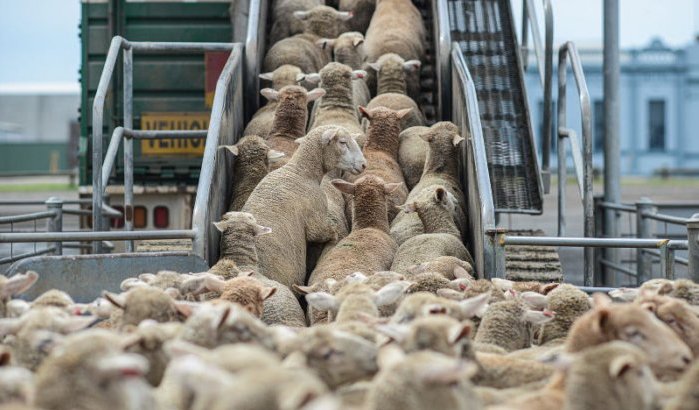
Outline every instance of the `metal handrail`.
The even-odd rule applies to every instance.
[[[33,221],[44,219],[52,218],[56,216],[56,211],[43,211],[41,212],[37,212],[25,214],[9,216],[4,217],[0,217],[0,224],[7,224],[20,222]]]
[[[553,116],[552,111],[552,104],[553,44],[554,24],[551,0],[542,0],[543,5],[545,38],[543,47],[539,29],[540,25],[534,4],[534,0],[523,0],[522,5],[522,42],[521,46],[523,69],[526,70],[528,65],[528,39],[529,27],[531,29],[540,81],[544,91],[544,101],[542,147],[542,159],[541,172],[544,194],[550,193],[550,180],[551,134]]]
[[[690,218],[679,217],[675,216],[657,213],[649,212],[642,212],[641,215],[645,218],[677,225],[686,226]]]
[[[217,82],[202,163],[192,218],[192,228],[195,233],[193,249],[196,254],[210,262],[217,260],[219,232],[212,228],[213,222],[225,212],[229,196],[232,167],[230,162],[230,156],[220,154],[219,145],[233,145],[243,133],[243,87],[242,82],[243,70],[241,45],[236,43],[230,56]]]
[[[439,118],[444,121],[449,120],[451,114],[448,109],[451,105],[452,94],[450,65],[451,61],[451,49],[452,45],[449,21],[449,14],[446,0],[434,0],[432,3],[433,38],[435,38],[437,43],[435,49],[435,61],[437,61],[437,68],[438,100],[437,114]]]
[[[465,169],[466,175],[461,175],[462,185],[469,188],[469,193],[467,197],[470,243],[472,248],[476,271],[480,277],[489,276],[494,270],[494,251],[492,241],[488,231],[495,228],[495,211],[487,159],[480,118],[478,102],[474,83],[460,48],[457,43],[453,43],[451,51],[451,82],[455,85],[452,96],[453,121],[460,127],[462,135],[466,140],[460,158],[462,162],[461,169]]]
[[[258,109],[259,101],[259,75],[265,53],[266,35],[266,25],[268,9],[268,0],[250,0],[247,25],[247,32],[244,51],[245,57],[245,70],[244,74],[245,82],[244,94],[245,102],[245,119],[249,120]]]
[[[92,128],[92,146],[93,192],[92,205],[93,213],[92,222],[94,232],[102,231],[104,227],[100,211],[103,201],[102,195],[94,194],[104,192],[104,179],[103,172],[103,134],[105,101],[116,65],[119,52],[123,50],[124,92],[124,112],[123,125],[124,129],[133,129],[133,123],[133,52],[137,51],[150,53],[157,52],[185,52],[229,51],[233,49],[233,43],[156,42],[131,42],[120,36],[116,36],[112,39],[93,103]],[[124,144],[124,162],[125,184],[133,184],[133,142],[130,138]],[[125,230],[133,229],[131,214],[129,207],[133,202],[133,193],[125,191]],[[96,241],[93,245],[93,251],[98,254],[101,250],[101,243]],[[119,146],[119,142],[114,142],[114,135],[109,147],[113,150]],[[127,250],[133,250],[133,243],[127,242]],[[116,153],[109,151],[111,156]]]
[[[566,42],[559,50],[558,75],[558,236],[565,236],[565,194],[566,168],[566,148],[564,142],[567,137],[570,142],[575,168],[576,176],[582,199],[584,223],[584,237],[594,237],[594,221],[592,155],[592,125],[590,99],[588,89],[577,49],[573,42]],[[567,128],[566,95],[566,90],[568,58],[569,57],[577,88],[580,104],[582,128],[582,147],[576,133],[571,129]],[[585,248],[584,255],[584,276],[586,284],[591,283],[594,270],[593,260],[594,253],[592,248]]]

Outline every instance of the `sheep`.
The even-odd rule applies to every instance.
[[[284,167],[267,175],[254,190],[242,210],[253,214],[259,223],[272,229],[272,232],[259,238],[257,244],[260,273],[289,287],[294,284],[303,285],[306,273],[306,241],[321,243],[335,239],[333,230],[326,218],[328,213],[326,199],[321,189],[320,184],[324,174],[334,169],[339,169],[357,174],[366,168],[366,161],[356,142],[345,129],[338,127],[319,127],[300,139],[300,146],[291,159]]]
[[[673,297],[686,300],[691,305],[699,305],[699,285],[688,279],[678,279],[672,282],[672,288],[668,285],[662,286],[658,291],[659,294],[666,294]]]
[[[376,329],[398,343],[402,350],[406,353],[410,353],[423,350],[430,350],[453,357],[461,357],[472,360],[476,358],[469,339],[473,326],[470,321],[461,322],[448,316],[438,315],[433,316],[417,318],[408,325],[400,325],[394,324],[378,325]]]
[[[393,348],[386,354],[388,346],[381,350],[380,363],[381,371],[377,374],[367,398],[367,408],[374,410],[382,409],[387,410],[399,409],[404,410],[414,410],[430,408],[449,409],[481,409],[482,406],[468,379],[475,374],[477,367],[472,363],[450,357],[440,353],[429,351],[419,351],[406,355],[397,349]]]
[[[512,351],[525,348],[531,346],[531,326],[545,323],[553,319],[554,313],[549,311],[539,312],[528,309],[521,301],[516,299],[499,302],[492,304],[483,316],[474,339],[476,342],[493,344],[501,347],[508,351]]]
[[[368,60],[375,63],[383,54],[394,53],[406,60],[421,60],[424,56],[426,42],[425,37],[426,32],[419,10],[408,0],[380,0],[377,5],[366,33],[366,45]],[[409,95],[414,99],[418,97],[420,88],[419,74],[416,70],[409,78]]]
[[[227,280],[223,280],[217,276],[209,274],[201,277],[200,291],[216,292],[220,295],[218,300],[224,300],[230,302],[236,303],[255,317],[260,318],[263,312],[263,306],[266,300],[276,293],[277,288],[266,286],[260,281],[254,278],[245,275],[232,278]],[[251,276],[254,272],[249,273]]]
[[[147,359],[149,363],[148,372],[144,375],[147,381],[153,386],[159,386],[166,368],[169,362],[169,358],[164,348],[165,344],[176,337],[179,333],[182,327],[181,323],[172,322],[166,323],[159,323],[152,320],[143,320],[134,332],[130,334],[120,343],[125,352],[139,354]]]
[[[176,338],[165,343],[164,350],[172,360],[189,355],[193,355],[210,364],[217,366],[230,373],[235,374],[248,369],[261,368],[269,369],[281,367],[281,358],[274,352],[260,346],[245,343],[231,344],[225,344],[213,349],[209,349],[183,341]]]
[[[237,144],[229,146],[222,146],[219,148],[225,148],[236,157],[233,168],[233,175],[237,175],[233,182],[229,211],[239,211],[245,203],[250,194],[261,180],[268,172],[270,163],[273,164],[286,155],[283,153],[269,148],[269,147],[263,139],[255,135],[248,135],[241,139]]]
[[[695,358],[699,355],[699,319],[696,314],[691,305],[684,300],[675,298],[657,295],[646,295],[642,292],[641,296],[635,302],[656,315],[655,316],[669,326],[687,345],[692,351]]]
[[[118,309],[118,313],[112,316],[115,327],[123,329],[133,326],[137,326],[142,321],[146,319],[152,319],[158,322],[178,321],[181,317],[178,306],[170,295],[157,288],[149,287],[136,287],[125,293],[119,294],[115,294],[107,291],[103,292],[103,297]]]
[[[322,38],[335,38],[342,33],[347,31],[345,22],[352,17],[351,13],[341,12],[326,6],[317,6],[307,11],[297,11],[292,14],[295,17],[304,21],[304,29],[303,33],[279,40],[272,45],[265,56],[263,63],[263,71],[267,72],[272,71],[284,64],[296,65],[305,73],[316,73],[330,61],[330,53],[320,49],[315,43]]]
[[[335,188],[342,192],[355,198],[354,216],[352,230],[348,236],[340,241],[319,263],[312,272],[308,280],[309,285],[331,278],[339,281],[348,275],[358,270],[365,272],[383,271],[389,268],[397,248],[395,242],[388,233],[387,197],[401,185],[394,183],[386,183],[379,177],[369,174],[352,183],[337,179],[332,181]]]
[[[156,273],[157,274],[147,273],[138,274],[138,277],[128,278],[121,282],[120,289],[123,291],[128,291],[135,287],[142,286],[149,286],[161,289],[176,299],[183,299],[183,294],[187,292],[182,287],[185,281],[194,277],[193,275],[180,273],[179,272],[163,270]]]
[[[498,278],[493,278],[492,281],[494,285],[504,292],[511,290],[519,293],[524,292],[535,292],[543,295],[547,295],[559,286],[559,283],[545,283],[534,281],[515,281]]]
[[[326,125],[332,125],[341,126],[347,129],[352,134],[363,134],[363,131],[359,123],[356,110],[353,104],[352,86],[352,82],[361,80],[367,74],[362,70],[357,70],[353,71],[349,66],[339,63],[331,62],[321,69],[319,73],[321,81],[320,84],[325,94],[316,104],[313,109],[312,118],[309,126],[309,130]]]
[[[549,322],[544,324],[539,334],[538,345],[544,345],[553,341],[565,339],[573,323],[581,316],[590,309],[589,298],[585,293],[573,286],[568,284],[562,284],[551,291],[547,296],[547,308],[552,311],[556,312],[555,317]]]
[[[398,155],[398,161],[402,171],[408,188],[412,189],[419,181],[423,171],[427,156],[427,152],[428,144],[419,136],[429,130],[429,127],[421,126],[413,126],[402,131],[400,135],[400,143]]]
[[[474,270],[471,263],[462,260],[452,256],[441,256],[429,261],[414,265],[408,268],[408,272],[414,275],[427,272],[433,272],[441,274],[444,277],[449,280],[460,279],[466,279],[470,282],[476,279],[473,278]]]
[[[378,318],[379,314],[378,307],[394,303],[401,295],[407,287],[407,282],[394,282],[386,285],[376,292],[367,285],[360,283],[352,283],[345,286],[335,295],[333,295],[323,292],[306,293],[306,299],[309,305],[320,311],[330,311],[332,314],[328,321],[336,321],[340,323],[359,320],[367,316]]]
[[[34,385],[34,374],[29,370],[21,367],[9,366],[4,366],[0,368],[0,405],[7,404],[27,404],[32,402],[35,394]]]
[[[692,365],[683,375],[678,385],[663,410],[691,410],[699,408],[699,395],[697,391],[699,384],[699,361],[695,361]]]
[[[73,335],[65,339],[61,346],[54,349],[36,373],[36,397],[35,404],[39,407],[47,410],[111,408],[122,409],[132,409],[155,408],[155,401],[148,385],[143,377],[148,368],[147,360],[136,354],[122,352],[118,337],[111,332],[99,329],[94,329]]]
[[[371,377],[379,370],[376,362],[377,356],[377,349],[375,344],[355,335],[339,330],[332,325],[325,325],[321,324],[303,330],[297,335],[295,340],[289,347],[289,354],[285,360],[285,364],[289,367],[298,366],[306,366],[315,372],[332,389]]]
[[[465,320],[470,319],[475,316],[481,316],[487,311],[490,295],[486,293],[458,302],[443,298],[427,292],[419,292],[407,295],[399,305],[395,313],[390,319],[390,323],[403,324],[408,323],[417,318],[427,316],[438,314],[445,314],[459,320]]]
[[[288,369],[281,368],[270,371],[266,369],[252,369],[239,373],[230,388],[220,388],[212,398],[212,410],[236,410],[240,409],[257,410],[289,410],[304,409],[306,405],[312,406],[313,402],[317,402],[328,394],[328,387],[312,372],[307,369],[300,368]],[[235,394],[231,395],[231,390],[235,391]]]
[[[638,305],[613,303],[606,295],[600,293],[592,295],[595,301],[594,308],[584,314],[574,322],[566,339],[565,348],[566,352],[577,352],[587,348],[614,340],[620,340],[629,342],[641,348],[651,360],[651,367],[658,378],[662,380],[672,380],[688,367],[692,357],[691,351],[687,345],[667,326],[646,309]]]
[[[248,270],[253,272],[253,277],[268,287],[272,287],[277,289],[265,304],[261,319],[268,324],[281,324],[294,327],[304,327],[306,322],[304,312],[295,296],[288,287],[261,274],[259,269],[256,242],[257,236],[271,233],[271,228],[260,226],[254,216],[248,213],[238,212],[229,212],[224,214],[221,221],[215,223],[216,228],[220,230],[222,234],[220,245],[220,253],[221,257],[216,265],[232,262],[237,270]],[[229,279],[228,275],[222,278]]]
[[[400,245],[390,270],[402,273],[407,273],[410,266],[431,260],[440,256],[452,256],[472,263],[471,256],[461,241],[459,231],[454,222],[452,215],[455,205],[450,193],[442,187],[437,187],[431,197],[425,201],[411,202],[400,208],[405,212],[417,212],[424,227],[425,233],[409,238]]]
[[[324,4],[324,0],[276,0],[272,2],[271,9],[272,18],[271,19],[273,23],[269,35],[268,43],[272,45],[283,39],[304,31],[304,24],[302,20],[296,17],[295,11],[307,11]]]
[[[403,204],[408,195],[408,191],[404,183],[404,179],[397,160],[399,142],[400,120],[410,113],[408,109],[397,111],[382,107],[367,109],[360,106],[359,110],[364,118],[370,121],[366,136],[366,141],[363,152],[367,161],[367,168],[364,174],[371,174],[380,177],[387,182],[401,184],[389,195],[388,210],[388,218],[389,224],[397,214],[396,206]]]
[[[379,57],[377,61],[368,65],[377,73],[377,95],[389,93],[403,94],[407,95],[408,86],[407,79],[412,73],[419,72],[421,65],[420,59],[406,61],[398,55],[394,53],[388,53]]]
[[[277,101],[269,100],[264,106],[260,107],[247,124],[243,132],[243,136],[256,135],[264,139],[268,138],[269,133],[270,133],[275,111],[277,106]],[[290,85],[296,85],[302,82],[306,76],[299,67],[292,65],[285,64],[268,73],[263,73],[259,75],[260,79],[272,81],[273,89],[279,91],[284,87]]]
[[[405,95],[396,93],[383,93],[385,94],[376,95],[366,106],[367,109],[372,109],[378,107],[385,107],[397,111],[405,109],[411,109],[410,114],[403,118],[401,122],[401,131],[411,127],[420,126],[424,126],[426,123],[425,117],[413,99]]]
[[[478,371],[472,379],[473,383],[479,386],[501,389],[511,389],[521,387],[534,385],[545,382],[554,374],[555,369],[550,365],[531,360],[514,358],[509,356],[493,352],[486,352],[482,350],[484,345],[478,342],[473,342],[473,349],[476,350],[475,356],[475,360],[478,366]]]
[[[12,363],[33,370],[37,369],[47,355],[52,347],[66,335],[80,330],[95,323],[96,318],[92,316],[74,316],[62,309],[53,307],[43,307],[30,310],[20,317],[0,319],[0,338],[5,336],[5,342],[11,351]]]
[[[0,275],[0,318],[3,318],[7,316],[6,305],[12,297],[16,296],[28,290],[37,281],[39,277],[37,273],[33,271],[28,271],[23,274],[18,274],[8,278],[4,276]]]
[[[285,157],[273,163],[271,169],[275,170],[286,164],[296,150],[298,146],[295,140],[304,136],[308,117],[308,103],[322,97],[326,92],[322,89],[317,89],[307,92],[303,87],[297,86],[286,86],[279,91],[268,89],[264,89],[260,92],[265,94],[270,100],[279,101],[275,112],[271,130],[267,140],[268,145],[274,150],[285,154]]]
[[[436,186],[443,186],[456,199],[456,208],[455,219],[458,230],[463,234],[466,225],[465,206],[465,198],[459,182],[458,171],[458,147],[464,140],[458,133],[458,128],[451,122],[439,122],[430,127],[429,131],[419,136],[428,143],[428,155],[424,170],[419,182],[410,192],[407,201],[411,202],[423,198],[432,189]],[[425,231],[418,216],[410,213],[400,212],[392,223],[391,230],[392,235],[400,245],[408,239]]]
[[[348,26],[350,30],[357,31],[363,33],[367,31],[376,6],[377,0],[339,0],[338,10],[352,12],[354,17],[348,21]]]

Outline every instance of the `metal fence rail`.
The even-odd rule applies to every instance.
[[[452,104],[452,121],[459,127],[461,134],[465,139],[459,159],[461,163],[460,170],[465,170],[465,175],[460,175],[462,186],[468,187],[467,204],[467,212],[469,223],[469,230],[467,239],[472,248],[476,271],[482,278],[494,270],[492,265],[494,252],[488,231],[495,228],[495,210],[484,140],[480,118],[479,106],[473,81],[460,48],[458,44],[454,42],[451,53],[452,62],[451,81],[453,85]]]
[[[590,98],[580,59],[574,43],[566,42],[560,49],[559,53],[558,74],[558,187],[558,236],[565,237],[565,208],[566,154],[565,139],[570,142],[574,166],[583,206],[584,230],[584,236],[589,238],[594,236],[595,220],[594,222],[592,155],[592,124]],[[580,102],[582,129],[582,146],[574,130],[567,127],[566,95],[567,87],[567,74],[568,58],[570,60]],[[594,271],[594,250],[590,247],[586,247],[584,251],[584,280],[586,284],[592,283]]]

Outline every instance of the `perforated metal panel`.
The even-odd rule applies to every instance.
[[[542,193],[539,173],[522,73],[520,58],[515,37],[514,26],[509,0],[448,0],[452,41],[458,42],[466,60],[475,84],[478,100],[496,212],[525,213],[542,213]]]

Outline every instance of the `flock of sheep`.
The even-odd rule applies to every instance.
[[[75,303],[67,293],[52,289],[30,302],[17,298],[40,278],[34,271],[0,280],[0,409],[323,410],[335,409],[398,410],[437,409],[699,409],[699,364],[692,359],[699,353],[699,285],[686,281],[651,280],[638,289],[621,289],[610,295],[589,295],[568,284],[478,279],[463,240],[466,223],[463,192],[458,179],[457,151],[464,140],[455,124],[443,122],[428,127],[415,101],[425,46],[422,18],[410,0],[341,0],[338,11],[315,0],[278,0],[273,4],[271,41],[261,78],[273,82],[260,93],[270,101],[257,112],[237,145],[223,147],[236,156],[231,208],[215,226],[221,231],[220,260],[206,273],[149,272],[123,281],[120,294],[106,292],[91,304]]]

